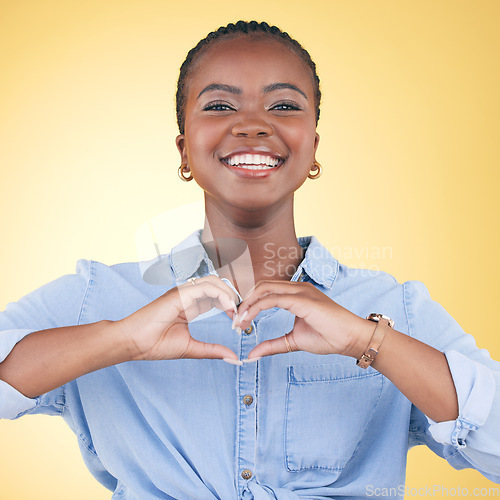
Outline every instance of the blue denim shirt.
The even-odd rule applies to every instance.
[[[393,488],[403,497],[407,448],[424,443],[456,468],[474,467],[490,479],[500,483],[500,397],[497,390],[500,366],[481,350],[442,307],[431,299],[423,283],[410,281],[400,284],[387,273],[348,268],[340,263],[313,237],[298,239],[307,252],[292,280],[307,280],[332,299],[361,317],[376,311],[395,319],[395,328],[445,352],[458,393],[459,416],[456,421],[434,423],[407,400],[390,381],[371,367],[362,371],[351,357],[296,352],[268,357],[238,367],[219,360],[131,361],[90,373],[32,400],[0,380],[0,416],[12,419],[36,413],[61,415],[75,433],[86,465],[102,484],[114,492],[112,499],[142,500],[163,499],[275,499],[364,497],[380,488]],[[56,327],[122,319],[191,277],[217,273],[201,244],[198,230],[158,262],[126,263],[110,266],[93,261],[79,260],[76,274],[63,276],[9,305],[0,315],[0,362],[18,341],[32,331]],[[226,345],[242,359],[261,341],[281,336],[292,329],[294,318],[289,312],[276,308],[260,312],[247,333],[235,334],[229,316],[214,309],[189,324],[193,338]],[[151,284],[151,264],[156,264],[157,284]]]

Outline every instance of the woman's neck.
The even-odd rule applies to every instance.
[[[298,243],[293,218],[293,198],[271,212],[238,212],[221,209],[205,201],[205,222],[202,237],[202,242],[219,275],[230,280],[243,298],[255,284],[262,280],[290,280],[303,258],[304,251]]]

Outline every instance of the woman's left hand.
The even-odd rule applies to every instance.
[[[285,335],[292,351],[305,351],[317,354],[339,354],[359,358],[368,344],[373,332],[373,325],[339,305],[311,284],[306,282],[274,281],[260,281],[239,306],[236,325],[243,329],[247,328],[260,311],[276,307],[287,310],[296,317],[293,329]],[[285,336],[261,342],[249,354],[248,359],[288,352]]]
[[[239,306],[238,313],[239,319],[247,312],[240,325],[245,329],[261,310],[277,307],[287,310],[296,316],[293,329],[285,335],[292,351],[306,351],[316,354],[341,354],[359,359],[367,348],[375,328],[375,324],[352,313],[335,302],[311,284],[306,282],[261,281]],[[383,348],[371,366],[385,376],[418,408],[427,416],[437,422],[455,420],[458,416],[458,400],[453,380],[446,357],[443,353],[420,341],[391,328],[391,334],[385,336]],[[259,343],[248,355],[249,360],[275,354],[289,352],[284,336]]]

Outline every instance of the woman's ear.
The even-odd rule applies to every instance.
[[[181,157],[181,164],[186,164],[188,163],[187,159],[187,155],[185,147],[185,136],[183,134],[176,136],[176,145]]]
[[[317,133],[315,134],[314,145],[314,153],[315,155],[318,147],[318,146],[320,138],[319,134]]]

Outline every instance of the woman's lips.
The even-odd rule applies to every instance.
[[[270,175],[284,163],[284,159],[277,155],[266,151],[238,151],[219,160],[230,170],[234,173],[240,176],[254,178],[266,177]]]
[[[270,176],[278,170],[284,162],[284,160],[280,160],[276,166],[271,166],[264,164],[246,164],[242,163],[237,165],[232,165],[228,163],[225,159],[221,159],[221,163],[232,172],[241,177],[252,178],[261,178]]]

